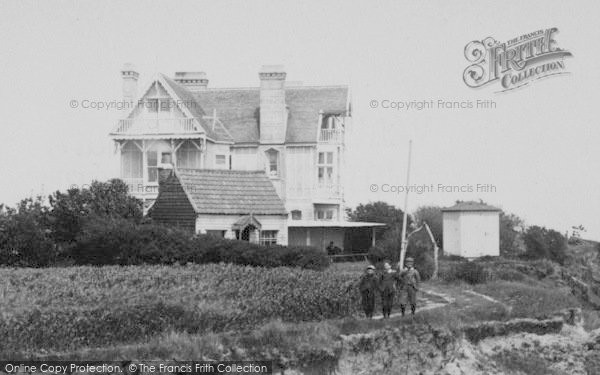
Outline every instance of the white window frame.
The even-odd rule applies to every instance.
[[[329,208],[320,208],[322,209],[317,209],[315,212],[315,220],[320,221],[333,221],[335,215],[334,211],[336,210]]]
[[[278,231],[276,230],[261,230],[259,236],[259,244],[265,246],[277,245],[277,241]]]
[[[266,165],[266,172],[268,177],[274,178],[278,178],[280,175],[280,152],[273,148],[271,148],[265,151]],[[271,160],[271,155],[274,155],[275,157],[274,163],[275,169],[272,169],[273,165],[273,160]]]
[[[226,166],[227,164],[227,155],[223,154],[219,154],[215,155],[215,165],[218,166]],[[222,157],[222,162],[220,162],[220,157]]]
[[[160,163],[161,156],[159,156],[159,152],[156,150],[150,150],[146,151],[146,164],[147,182],[150,183],[158,183],[158,167]],[[156,164],[152,165],[150,163],[150,155],[154,155],[156,162]],[[151,171],[155,171],[154,174],[155,180],[151,179],[151,175],[152,175]]]
[[[336,184],[335,171],[335,151],[319,151],[317,154],[317,181],[320,186],[330,186]],[[323,172],[323,177],[322,181],[319,175],[322,168]],[[327,177],[328,173],[328,169],[331,169],[331,178]],[[321,153],[323,156],[323,160],[321,163],[320,159]],[[331,160],[329,160],[329,156],[331,156]]]

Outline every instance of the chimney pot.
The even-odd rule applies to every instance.
[[[205,72],[176,72],[175,75],[174,80],[178,83],[184,86],[193,92],[203,91],[207,89],[208,81],[207,76]]]
[[[122,89],[123,101],[131,103],[137,98],[137,90],[139,74],[131,63],[125,63],[121,71],[122,83]],[[128,106],[123,106],[126,108]]]
[[[287,126],[287,113],[285,97],[285,82],[286,74],[283,65],[263,65],[259,72],[260,84],[260,98],[259,131],[261,143],[282,143],[285,141]]]

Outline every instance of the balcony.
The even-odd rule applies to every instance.
[[[153,119],[136,118],[132,119],[125,119],[119,120],[117,126],[110,135],[133,135],[156,134],[170,134],[193,133],[199,133],[200,131],[194,118],[177,118]]]
[[[321,143],[330,143],[332,144],[343,143],[344,133],[343,129],[320,129],[319,140],[317,140]]]

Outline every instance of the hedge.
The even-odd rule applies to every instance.
[[[330,260],[325,251],[313,247],[295,246],[264,246],[243,241],[225,239],[207,235],[198,235],[190,237],[188,233],[178,229],[156,224],[135,224],[128,221],[98,221],[88,226],[77,240],[71,251],[71,257],[77,265],[119,265],[209,263],[224,263],[268,267],[298,267],[316,270],[323,270],[329,266]]]

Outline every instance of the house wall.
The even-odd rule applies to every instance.
[[[499,212],[482,211],[480,212],[463,212],[461,216],[461,255],[468,258],[486,256],[499,256]]]
[[[260,170],[264,167],[258,164],[258,147],[231,147],[232,163],[232,170]]]
[[[235,234],[232,229],[233,224],[244,215],[203,214],[199,214],[196,219],[195,226],[196,233],[206,233],[207,230],[222,230],[226,231],[225,237],[231,239],[235,238]],[[254,215],[256,219],[262,224],[262,230],[278,230],[277,243],[283,245],[287,245],[288,241],[287,220],[286,216],[280,215]]]
[[[485,256],[499,256],[499,213],[490,211],[465,211],[461,212],[443,212],[443,232],[444,252],[447,254],[457,255],[469,258]]]
[[[344,235],[345,231],[344,228],[315,228],[291,227],[288,229],[289,235],[289,246],[312,246],[324,250],[332,240],[336,246],[343,249],[344,241]]]
[[[280,145],[260,145],[257,150],[257,160],[259,169],[264,171],[271,180],[279,197],[285,202],[286,196],[286,186],[288,174],[286,168],[287,164],[285,159],[286,155],[286,151],[284,147]],[[270,176],[267,168],[268,164],[268,160],[266,154],[266,150],[274,149],[279,153],[278,166],[278,174],[275,176]]]
[[[286,186],[286,195],[291,199],[296,199],[300,201],[310,198],[314,186],[316,173],[315,158],[315,146],[302,146],[300,147],[287,147],[285,155],[286,165],[289,170]]]
[[[230,169],[229,167],[231,151],[230,150],[230,146],[226,144],[219,144],[208,141],[207,146],[205,164],[205,169]],[[216,155],[225,155],[225,165],[218,165],[216,162]]]
[[[460,212],[443,212],[443,242],[444,246],[443,250],[445,254],[452,255],[460,255],[461,247],[460,241],[461,237],[460,226]]]

